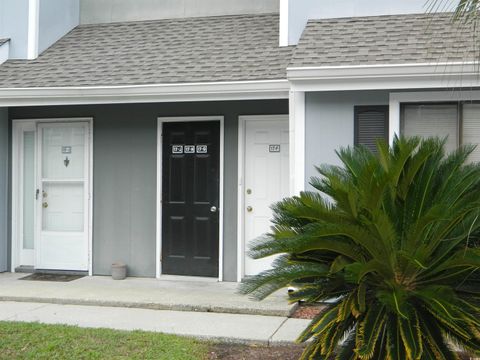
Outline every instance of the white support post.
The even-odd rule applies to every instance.
[[[389,143],[391,146],[396,135],[399,136],[400,134],[400,105],[399,101],[394,99],[390,96],[389,107]]]
[[[37,59],[38,55],[39,29],[39,0],[29,0],[28,5],[28,23],[27,52],[27,56],[29,60]]]
[[[305,92],[297,91],[290,91],[289,103],[289,107],[290,157],[290,194],[293,196],[298,194],[305,189]]]

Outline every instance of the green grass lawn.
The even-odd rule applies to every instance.
[[[209,348],[209,344],[194,340],[170,335],[138,331],[129,332],[104,329],[87,329],[70,326],[52,325],[46,325],[34,323],[0,322],[0,359],[115,359],[164,359],[173,360],[206,359]]]

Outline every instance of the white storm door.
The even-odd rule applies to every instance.
[[[272,216],[271,205],[289,195],[289,136],[288,119],[284,117],[272,120],[245,120],[245,148],[244,217],[245,251],[249,249],[252,241],[270,230]],[[245,254],[245,276],[254,275],[271,267],[273,257],[255,260]]]
[[[37,190],[37,233],[35,251],[35,269],[67,270],[88,271],[88,212],[89,130],[88,123],[76,122],[74,123],[47,123],[38,125]]]

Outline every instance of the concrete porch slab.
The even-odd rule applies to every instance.
[[[9,273],[2,273],[0,277],[0,301],[13,301],[60,304],[101,306],[135,308],[162,310],[189,311],[261,315],[272,316],[288,316],[295,310],[296,306],[287,304],[287,290],[280,291],[261,302],[252,300],[248,297],[237,293],[238,284],[229,282],[219,282],[215,279],[167,276],[160,279],[142,278],[130,278],[120,281],[113,280],[109,277],[86,277],[69,282],[28,281],[19,279],[27,274]]]

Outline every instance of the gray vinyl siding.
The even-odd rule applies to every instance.
[[[354,107],[360,105],[388,105],[389,99],[389,91],[350,91],[348,92],[311,92],[306,94],[305,104],[306,112],[305,117],[306,137],[305,162],[306,166],[305,173],[306,188],[311,189],[309,184],[311,176],[318,176],[315,166],[323,164],[332,164],[339,165],[340,163],[335,151],[341,147],[352,146],[354,142]]]
[[[8,159],[9,154],[8,147],[8,135],[9,131],[8,118],[8,108],[0,108],[0,272],[7,271],[8,269],[8,247],[7,240],[8,236],[7,232],[8,224]]]
[[[288,114],[288,100],[270,100],[264,101],[182,103],[72,106],[11,108],[10,119],[74,117],[92,117],[94,125],[93,135],[94,139],[93,161],[94,171],[93,187],[94,191],[93,214],[93,270],[95,275],[109,275],[111,262],[118,260],[125,261],[129,266],[130,275],[155,277],[156,182],[157,118],[164,116],[194,116],[223,115],[225,119],[224,218],[224,280],[229,281],[236,281],[237,271],[237,183],[238,115]]]

